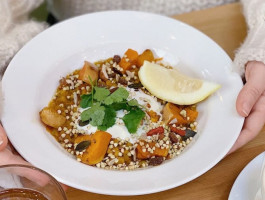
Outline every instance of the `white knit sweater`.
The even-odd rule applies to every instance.
[[[241,72],[243,72],[245,64],[249,61],[259,61],[265,63],[265,1],[263,0],[241,0],[244,6],[244,14],[249,28],[248,32],[248,36],[243,44],[238,50],[234,61],[237,67],[241,68]]]
[[[99,11],[112,10],[137,10],[141,11],[157,13],[170,16],[170,15],[174,15],[192,11],[194,10],[198,10],[212,7],[237,1],[239,0],[47,0],[51,11],[56,17],[56,18],[60,20],[64,19],[81,14]]]
[[[49,6],[51,8],[51,12],[60,20],[73,16],[89,12],[118,9],[133,10],[138,10],[158,13],[168,15],[178,14],[195,10],[203,9],[237,1],[238,0],[102,0],[98,1],[94,0],[48,0]],[[28,41],[34,36],[46,28],[45,24],[38,23],[28,18],[30,12],[38,6],[44,0],[0,0],[0,78],[8,64],[18,50]],[[241,0],[244,7],[244,12],[249,28],[249,33],[246,40],[242,46],[237,52],[235,59],[236,65],[243,74],[245,65],[248,61],[255,60],[265,62],[265,0]]]
[[[34,21],[29,19],[29,13],[34,9],[38,7],[42,2],[42,0],[0,0],[0,80],[3,73],[8,64],[13,57],[20,48],[28,41],[34,36],[45,29],[48,26],[42,23],[38,23]]]

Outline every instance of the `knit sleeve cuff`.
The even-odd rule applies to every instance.
[[[256,61],[263,62],[265,65],[265,49],[251,48],[249,49],[243,49],[239,50],[237,54],[236,55],[234,62],[236,67],[238,68],[235,70],[239,72],[241,76],[244,74],[245,68],[246,63],[250,61]]]
[[[243,5],[244,14],[246,18],[246,22],[247,22],[249,28],[251,29],[258,25],[259,24],[263,23],[265,20],[265,1],[263,0],[241,0],[241,1]]]
[[[241,75],[243,74],[245,70],[245,66],[248,61],[259,61],[264,63],[265,65],[265,36],[264,38],[265,32],[265,21],[261,21],[248,31],[248,35],[243,44],[237,51],[235,57],[234,61],[236,69]]]

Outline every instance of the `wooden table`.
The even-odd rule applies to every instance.
[[[102,195],[86,192],[71,188],[67,192],[67,196],[69,200],[163,200],[214,200],[223,200],[228,199],[229,193],[236,178],[241,171],[252,159],[265,150],[265,129],[264,127],[260,134],[251,142],[232,154],[226,157],[210,170],[206,173],[198,178],[186,184],[176,188],[166,191],[148,195],[136,196],[112,196]],[[246,35],[246,25],[242,13],[242,9],[239,3],[232,4],[196,12],[174,16],[174,18],[180,20],[193,26],[200,30],[217,42],[228,54],[233,60],[235,51],[243,41]]]

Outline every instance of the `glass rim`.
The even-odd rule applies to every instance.
[[[0,169],[7,168],[15,167],[20,168],[28,168],[28,169],[40,171],[42,173],[48,176],[55,184],[59,190],[62,195],[63,199],[67,200],[67,198],[65,192],[60,184],[52,175],[45,171],[37,167],[31,166],[32,165],[16,164],[8,164],[6,165],[0,165]]]

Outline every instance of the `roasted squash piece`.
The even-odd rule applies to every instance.
[[[101,131],[97,131],[90,137],[92,138],[83,138],[79,140],[85,139],[83,140],[90,139],[91,139],[91,143],[90,144],[83,154],[78,156],[81,160],[81,162],[91,165],[94,165],[102,161],[107,151],[109,143],[111,139],[111,134],[107,133],[109,132]],[[77,140],[78,139],[74,140],[77,141]]]
[[[196,121],[196,120],[198,116],[198,111],[194,110],[196,109],[191,109],[191,107],[187,107],[183,109],[186,111],[186,118],[189,124],[190,123]]]
[[[179,115],[176,113],[180,111],[179,110],[175,105],[171,103],[167,103],[164,107],[162,113],[162,121],[166,124],[170,123],[175,117],[175,115]]]
[[[75,139],[74,144],[75,146],[79,144],[84,141],[91,141],[92,139],[92,135],[78,135]]]
[[[83,68],[79,71],[79,79],[85,82],[90,85],[91,85],[91,80],[92,82],[93,83],[98,80],[99,74],[99,72],[97,68],[92,66],[91,65],[89,62],[85,61],[84,64]]]
[[[170,103],[167,103],[163,109],[163,114],[162,119],[164,123],[168,124],[173,120],[175,119],[177,121],[173,122],[177,125],[183,124],[187,124],[195,121],[198,115],[198,112],[195,110],[191,109],[191,107],[187,107],[183,108],[183,109],[174,104]],[[184,114],[180,113],[183,112],[184,112]]]
[[[125,53],[120,62],[119,61],[119,66],[123,69],[122,73],[126,74],[126,71],[131,69],[132,65],[135,65],[137,61],[138,56],[138,52],[134,50],[130,49],[128,49]]]
[[[155,123],[159,121],[160,117],[160,115],[158,115],[155,111],[151,110],[150,111],[146,111],[149,116],[151,120],[151,121]]]
[[[155,147],[155,145],[155,143],[154,142],[148,143],[146,141],[142,140],[140,142],[144,143],[144,147],[145,146],[148,144],[151,149],[154,147],[156,148],[153,152],[154,153],[149,152],[146,148],[146,150],[144,153],[142,146],[138,145],[136,148],[136,155],[138,159],[148,159],[152,157],[153,156],[157,156],[166,157],[168,154],[168,149],[164,148],[164,149],[157,147]]]
[[[154,56],[151,50],[149,49],[146,50],[141,54],[138,56],[136,64],[137,67],[141,67],[143,64],[145,60],[151,62],[155,60]]]
[[[129,49],[125,52],[126,58],[128,58],[130,63],[132,64],[136,64],[136,63],[138,56],[138,52],[134,50],[130,49]]]
[[[63,116],[59,114],[55,111],[48,107],[46,107],[42,109],[39,114],[42,122],[47,125],[54,128],[57,128],[61,126],[66,122],[66,118]]]

